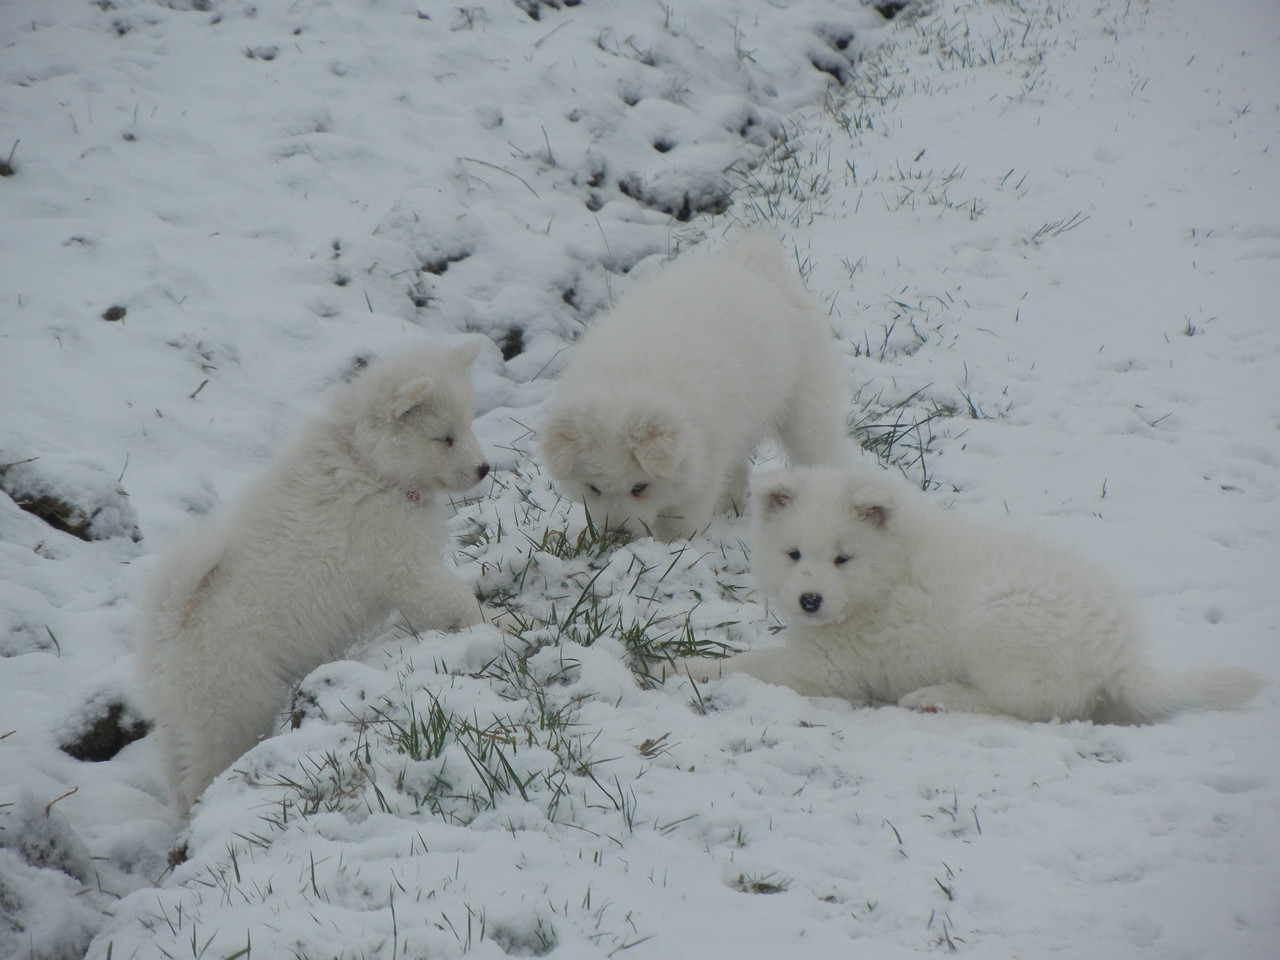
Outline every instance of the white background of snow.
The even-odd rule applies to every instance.
[[[1240,663],[1280,677],[1280,511],[1277,507],[1280,14],[1270,1],[1061,5],[944,0],[918,21],[887,24],[846,2],[585,4],[530,18],[514,5],[377,2],[262,4],[57,3],[11,0],[0,6],[0,157],[17,139],[16,176],[0,180],[0,464],[28,458],[89,503],[123,485],[145,539],[81,542],[0,501],[0,955],[48,957],[93,957],[226,956],[504,956],[552,930],[558,956],[702,957],[904,957],[954,946],[974,956],[1271,957],[1280,931],[1280,709],[1274,687],[1243,713],[1189,715],[1139,730],[857,709],[736,678],[707,686],[714,710],[694,713],[686,687],[640,690],[609,640],[582,651],[564,697],[589,696],[578,715],[602,773],[625,789],[631,822],[588,784],[551,825],[538,802],[510,803],[463,828],[426,815],[318,816],[277,832],[263,820],[282,791],[223,777],[193,818],[188,863],[164,873],[174,835],[150,739],[101,764],[81,764],[56,749],[111,698],[139,705],[130,674],[133,600],[157,549],[192,519],[233,496],[360,357],[523,327],[526,351],[505,364],[496,346],[479,363],[480,435],[506,473],[467,517],[514,527],[521,484],[541,505],[531,536],[564,514],[526,456],[562,348],[586,317],[628,285],[620,269],[731,229],[769,201],[741,192],[726,214],[679,222],[622,194],[619,181],[658,204],[714,202],[724,183],[818,183],[820,197],[774,199],[782,230],[844,342],[851,415],[861,418],[923,389],[910,410],[953,404],[927,461],[940,503],[1035,531],[1111,567],[1139,596],[1159,664]],[[279,775],[351,743],[341,707],[411,683],[479,715],[516,709],[469,675],[501,648],[495,633],[412,641],[391,633],[307,681],[331,716],[260,745],[237,769]],[[776,644],[761,603],[716,599],[718,582],[751,587],[733,519],[693,543],[664,581],[660,613],[692,617],[710,636]],[[862,128],[851,137],[820,103],[838,54],[823,38],[855,27],[868,54],[853,83],[891,96],[844,105]],[[717,175],[786,127],[804,170]],[[600,585],[623,584],[629,562],[670,563],[671,549],[643,541],[617,553]],[[523,601],[542,609],[564,593],[549,562]],[[773,897],[735,890],[739,875],[784,884]],[[1037,229],[1080,214],[1076,228],[1032,242]],[[636,745],[667,734],[668,751],[648,760]],[[484,559],[519,559],[514,534]],[[438,277],[416,268],[468,252]],[[128,308],[123,323],[99,319],[114,304]]]

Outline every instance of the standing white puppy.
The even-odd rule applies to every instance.
[[[438,491],[469,489],[490,470],[471,429],[475,405],[468,372],[479,346],[475,342],[452,351],[418,351],[368,368],[334,397],[328,414],[314,423],[247,492],[226,523],[198,528],[163,558],[143,604],[138,651],[139,678],[149,695],[176,810],[182,815],[214,777],[269,731],[290,685],[319,664],[336,658],[365,632],[397,608],[416,629],[456,629],[482,621],[481,610],[471,588],[444,567],[441,556],[448,542]]]
[[[840,464],[850,459],[839,368],[830,327],[800,282],[788,272],[776,241],[758,233],[734,245],[727,254],[710,260],[696,253],[663,268],[655,277],[639,284],[576,344],[549,416],[540,432],[540,450],[553,478],[564,494],[584,502],[594,519],[608,528],[670,540],[702,530],[718,512],[744,505],[750,457],[767,435],[779,438],[792,464]]]
[[[1247,702],[1263,685],[1260,676],[1240,668],[1212,667],[1180,673],[1159,672],[1146,661],[1134,607],[1102,574],[1069,557],[1032,542],[976,528],[873,469],[789,471],[763,475],[754,482],[752,573],[791,625],[785,648],[744,653],[722,662],[725,672],[742,672],[813,695],[842,697],[855,702],[889,702],[920,710],[1008,714],[1028,721],[1069,720],[1145,723],[1185,708],[1231,708]]]

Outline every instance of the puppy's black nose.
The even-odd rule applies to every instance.
[[[823,599],[822,594],[812,593],[803,593],[799,599],[799,604],[803,611],[810,613],[816,613],[821,606]]]
[[[482,463],[477,469],[477,479],[482,479],[489,473],[491,468],[488,463]]]

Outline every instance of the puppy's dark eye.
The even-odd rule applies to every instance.
[[[801,558],[801,552],[798,550],[792,550],[787,554],[791,560],[795,561],[799,561]]]
[[[455,441],[454,435],[448,434],[438,438],[438,442],[439,442],[448,448],[453,448]]]
[[[642,482],[633,486],[630,492],[633,497],[638,497],[642,495],[647,488],[648,484]]]
[[[588,489],[593,495],[600,496],[601,492],[599,488],[594,485],[589,484]]]
[[[834,564],[837,566],[842,566],[850,560],[850,557],[843,555],[839,555],[834,558]]]

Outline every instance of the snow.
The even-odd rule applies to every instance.
[[[939,0],[886,21],[869,8],[835,0],[608,3],[179,0],[0,4],[0,161],[14,151],[0,196],[0,587],[0,957],[547,957],[904,957],[952,950],[977,957],[1263,958],[1273,955],[1280,924],[1280,702],[1274,686],[1241,712],[1184,714],[1156,727],[1125,728],[860,708],[734,677],[703,684],[642,682],[633,669],[637,635],[749,648],[785,638],[752,583],[742,518],[724,517],[687,545],[642,541],[573,557],[582,511],[558,499],[538,464],[532,436],[569,342],[593,315],[664,258],[763,220],[779,233],[840,336],[851,420],[945,506],[1025,529],[1108,566],[1141,600],[1154,661],[1172,668],[1230,662],[1280,678],[1277,262],[1280,258],[1280,17],[1271,1],[1095,4]],[[477,432],[499,468],[454,517],[459,570],[531,618],[532,655],[491,628],[414,638],[394,625],[305,679],[272,736],[219,778],[184,828],[171,819],[151,737],[93,763],[62,751],[116,707],[117,722],[146,716],[131,674],[134,598],[164,543],[238,493],[335,385],[369,357],[482,336]],[[78,507],[82,540],[16,505],[43,496]],[[396,737],[435,717],[450,729],[435,747]]]

